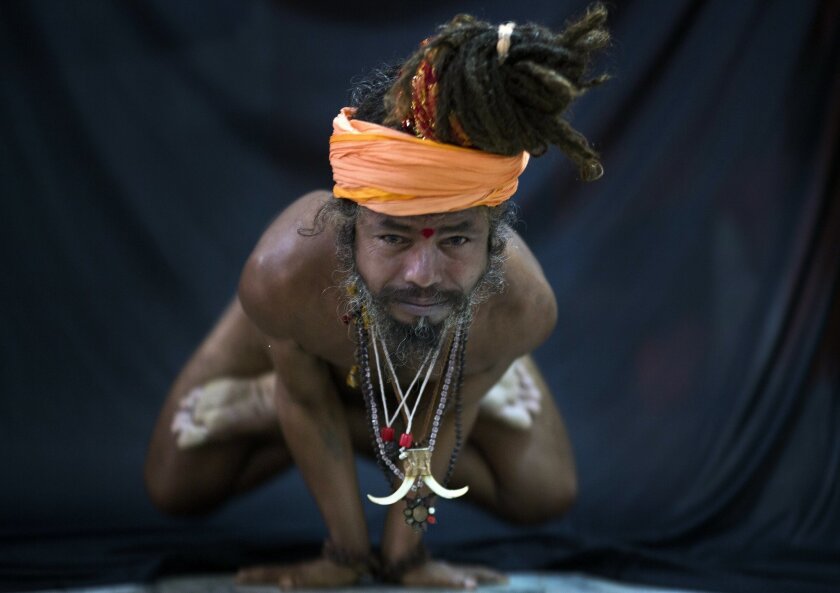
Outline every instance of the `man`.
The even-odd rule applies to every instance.
[[[607,43],[604,8],[596,6],[558,35],[534,25],[496,27],[461,15],[445,26],[397,70],[365,83],[350,107],[335,118],[330,155],[336,185],[333,193],[315,192],[298,199],[279,216],[262,237],[244,268],[237,297],[173,384],[153,435],[146,467],[147,486],[156,505],[171,513],[203,513],[296,464],[316,502],[329,532],[322,557],[304,563],[242,570],[241,583],[277,582],[283,587],[346,586],[372,570],[387,580],[415,586],[473,586],[504,578],[486,568],[457,566],[429,559],[420,541],[427,526],[436,522],[436,503],[462,495],[512,522],[537,522],[561,515],[574,500],[576,487],[573,461],[563,421],[529,354],[549,336],[557,317],[554,295],[532,253],[510,227],[509,199],[529,158],[555,143],[577,162],[585,179],[600,177],[598,157],[560,115],[574,97],[603,79],[584,79],[589,55]],[[389,506],[379,556],[373,559],[354,464],[355,451],[376,457],[389,480],[371,501]]]

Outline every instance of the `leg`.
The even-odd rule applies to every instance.
[[[182,400],[190,391],[215,379],[226,377],[255,378],[271,371],[271,363],[265,352],[260,334],[243,313],[238,300],[234,300],[210,334],[200,346],[177,378],[168,395],[155,427],[145,465],[145,477],[147,489],[153,502],[164,511],[175,514],[189,514],[207,512],[234,495],[253,487],[290,465],[291,461],[278,426],[273,430],[263,430],[189,448],[179,448],[171,428],[172,422]]]
[[[524,429],[484,413],[480,414],[459,461],[453,480],[454,485],[469,484],[471,500],[508,520],[524,523],[534,523],[558,517],[567,511],[576,498],[576,476],[573,456],[563,420],[539,371],[530,356],[522,360],[523,370],[528,373],[541,394],[540,411],[536,413],[530,428]]]

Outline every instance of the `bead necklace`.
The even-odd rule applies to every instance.
[[[413,420],[432,373],[442,347],[442,339],[439,343],[433,354],[431,349],[427,354],[423,362],[418,368],[416,375],[407,390],[403,392],[384,339],[380,339],[382,351],[387,364],[387,368],[390,372],[390,380],[399,401],[399,405],[392,415],[389,414],[387,400],[385,392],[385,381],[381,368],[376,336],[372,326],[369,333],[374,352],[376,364],[377,376],[380,388],[382,408],[386,424],[380,431],[385,441],[393,441],[394,433],[393,424],[400,412],[403,411],[406,422],[406,428],[399,441],[400,448],[405,449],[413,444],[412,433]],[[414,406],[409,410],[409,398],[414,387],[426,367],[427,368],[424,380],[416,394]]]
[[[388,354],[386,344],[382,341],[383,350],[400,403],[393,416],[389,418],[384,391],[384,383],[379,362],[375,333],[366,313],[363,309],[354,316],[358,339],[357,358],[362,389],[370,423],[373,447],[379,464],[389,482],[395,477],[402,483],[392,495],[385,497],[367,496],[372,502],[385,505],[392,504],[404,498],[406,502],[405,519],[415,530],[425,530],[428,524],[435,524],[434,494],[450,499],[463,495],[469,487],[451,490],[437,482],[431,473],[431,456],[435,446],[441,420],[451,393],[455,401],[455,424],[456,442],[449,460],[444,485],[448,482],[454,469],[462,440],[460,387],[463,377],[464,355],[467,333],[464,321],[456,325],[450,344],[444,370],[438,383],[439,395],[425,448],[410,435],[410,428],[419,400],[409,412],[408,396],[424,370],[426,375],[418,397],[428,382],[441,348],[442,342],[434,354],[430,350],[407,391],[402,392]],[[369,343],[373,345],[376,360],[386,426],[380,428],[378,406],[372,379]],[[401,435],[398,450],[394,441],[394,430],[390,425],[402,408],[406,419],[406,431]],[[409,493],[418,491],[424,483],[432,491],[430,495],[409,497]],[[394,462],[398,459],[403,462],[402,470]]]

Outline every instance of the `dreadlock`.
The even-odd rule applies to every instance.
[[[437,35],[423,42],[418,50],[401,64],[385,66],[372,72],[352,90],[350,100],[358,119],[416,133],[404,125],[411,108],[412,82],[424,60],[432,62],[437,78],[435,137],[437,141],[470,146],[489,152],[511,156],[526,151],[535,157],[543,154],[550,145],[556,145],[577,164],[582,178],[588,181],[598,179],[604,173],[599,157],[584,137],[563,118],[563,113],[576,97],[607,79],[606,74],[589,79],[588,70],[593,54],[607,46],[610,38],[605,26],[608,11],[601,3],[590,5],[582,17],[568,23],[559,34],[535,24],[516,25],[506,59],[502,63],[497,54],[498,28],[468,15],[459,15],[441,27]],[[358,205],[347,199],[329,200],[319,211],[312,227],[297,230],[301,235],[309,236],[320,233],[328,221],[338,226],[337,243],[342,262],[351,261]],[[509,201],[488,210],[490,225],[489,252],[491,257],[501,258],[516,214],[514,204]],[[458,121],[462,132],[453,129],[453,121]]]
[[[599,156],[562,115],[576,97],[607,79],[606,74],[589,78],[588,71],[593,54],[607,46],[610,38],[605,26],[608,10],[601,4],[593,4],[580,19],[569,22],[559,34],[533,23],[517,25],[512,32],[507,57],[502,62],[497,55],[498,27],[468,15],[459,15],[443,26],[400,66],[380,70],[357,88],[352,97],[358,118],[422,135],[405,124],[413,109],[413,86],[425,66],[433,69],[435,78],[434,139],[441,142],[470,146],[488,152],[511,156],[526,151],[535,157],[543,154],[550,145],[556,145],[577,165],[584,180],[596,180],[603,172]]]

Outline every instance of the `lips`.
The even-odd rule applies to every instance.
[[[404,300],[397,300],[392,302],[398,310],[412,317],[428,317],[432,318],[448,313],[449,303],[445,300],[432,301]]]
[[[464,294],[454,290],[441,290],[437,288],[423,288],[413,287],[403,288],[385,287],[377,296],[377,300],[390,310],[392,317],[403,323],[412,324],[416,322],[418,318],[424,317],[433,323],[438,323],[444,319],[456,309],[464,299]]]
[[[397,301],[402,304],[413,306],[424,307],[430,307],[438,305],[442,305],[447,304],[447,300],[435,300],[413,299],[402,299]]]

